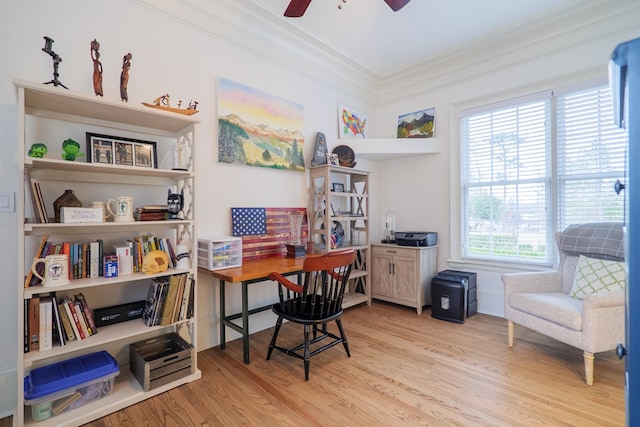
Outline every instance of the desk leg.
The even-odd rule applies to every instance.
[[[220,280],[219,296],[220,296],[220,339],[220,348],[224,350],[226,346],[225,327],[225,319],[226,315],[225,304],[225,289],[226,283],[224,280]]]
[[[242,281],[242,324],[243,346],[243,356],[245,365],[250,363],[249,329],[249,320],[248,297],[248,285],[246,281]]]

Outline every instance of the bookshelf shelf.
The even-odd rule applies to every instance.
[[[348,307],[362,303],[371,304],[370,273],[368,269],[370,253],[369,240],[369,197],[368,186],[369,172],[346,167],[330,165],[321,165],[310,168],[310,204],[309,237],[313,239],[316,250],[320,252],[329,252],[351,248],[357,251],[358,255],[349,280],[349,288],[345,294],[343,306]],[[341,184],[344,191],[333,191],[334,184]],[[332,241],[332,233],[335,238],[336,246],[332,247],[326,243]]]
[[[195,210],[195,125],[199,122],[198,118],[127,104],[50,86],[13,79],[18,105],[18,150],[20,182],[16,203],[17,216],[26,219],[18,231],[18,300],[17,337],[29,339],[28,321],[29,305],[36,297],[54,294],[57,299],[83,293],[91,309],[143,300],[154,278],[186,273],[192,282],[193,300],[198,301],[195,282],[197,267],[194,256],[197,252]],[[129,370],[129,344],[171,332],[177,333],[197,348],[197,312],[194,307],[192,317],[161,326],[148,326],[140,319],[99,327],[97,333],[84,339],[67,341],[64,346],[55,340],[50,350],[24,352],[21,344],[18,349],[17,380],[18,403],[14,415],[14,424],[40,427],[81,425],[200,377],[195,352],[193,359],[194,369],[193,373],[146,392]],[[71,280],[69,284],[53,287],[34,286],[24,287],[25,278],[41,244],[50,239],[51,243],[104,241],[105,253],[132,238],[148,234],[169,239],[175,248],[178,244],[187,246],[192,260],[190,269],[171,269],[154,274],[134,273],[111,278],[97,277]],[[31,419],[31,408],[24,405],[24,385],[22,379],[33,369],[99,350],[107,350],[117,359],[121,373],[115,378],[114,391],[100,400],[38,422]],[[184,194],[184,206],[179,219],[158,221],[83,223],[41,223],[35,200],[31,194],[35,180],[42,195],[37,204],[49,210],[53,200],[67,189],[73,189],[85,207],[95,200],[105,202],[123,195],[134,198],[134,206],[166,204],[167,192]],[[87,132],[133,138],[156,143],[158,167],[152,168],[87,162],[84,157],[71,161],[61,160],[61,141],[71,138],[79,142],[84,153]],[[178,145],[185,150],[188,170],[174,170],[164,167],[164,162]],[[32,158],[26,154],[34,143],[45,143],[49,152],[42,158]]]

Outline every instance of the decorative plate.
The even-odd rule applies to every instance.
[[[333,148],[332,153],[338,155],[339,165],[346,167],[354,167],[356,164],[354,151],[348,146],[344,145],[340,145]]]

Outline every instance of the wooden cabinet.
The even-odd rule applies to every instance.
[[[417,314],[422,314],[423,306],[431,304],[430,295],[430,281],[436,274],[436,247],[403,247],[391,244],[371,244],[371,273],[372,297],[378,299],[417,308]]]
[[[84,293],[91,309],[144,300],[153,278],[185,272],[193,281],[193,298],[197,301],[195,281],[197,269],[196,257],[195,184],[195,126],[199,119],[120,102],[40,84],[14,80],[18,104],[18,171],[20,176],[16,207],[18,218],[25,218],[18,231],[18,276],[15,283],[18,288],[18,316],[15,322],[18,340],[22,340],[25,332],[25,304],[35,296],[55,292],[56,297]],[[23,345],[18,345],[17,378],[17,407],[14,413],[14,425],[61,426],[80,425],[201,377],[194,356],[192,373],[146,392],[129,370],[129,347],[132,343],[172,332],[178,333],[196,348],[197,314],[194,307],[194,315],[162,326],[149,327],[140,319],[99,327],[97,333],[84,339],[68,341],[64,346],[55,343],[50,350],[23,352]],[[45,288],[41,285],[24,287],[25,277],[40,243],[45,237],[54,243],[103,241],[106,254],[116,245],[146,234],[170,239],[173,244],[186,245],[191,255],[191,268],[180,270],[170,269],[162,273],[146,274],[140,272],[111,278],[101,277],[78,278],[65,285]],[[111,393],[101,399],[37,422],[32,419],[30,406],[24,406],[24,378],[33,369],[94,352],[105,349],[117,359],[120,369]],[[133,197],[134,206],[166,204],[168,190],[184,194],[184,206],[178,219],[153,221],[83,223],[42,223],[34,213],[29,188],[30,179],[38,180],[42,190],[44,204],[52,217],[51,203],[67,189],[73,189],[86,208],[94,201],[105,201],[122,196]],[[131,156],[118,164],[109,156],[92,163],[86,159],[94,154],[93,145],[84,146],[87,132],[151,142],[157,149],[155,166],[143,161],[136,167],[135,148],[130,146]],[[62,160],[62,142],[68,138],[78,141],[84,154],[73,161]],[[186,157],[186,170],[172,170],[165,160],[177,146]],[[28,156],[29,147],[37,143],[47,144],[47,154],[41,158]]]
[[[370,264],[369,227],[369,195],[368,178],[369,172],[340,166],[322,165],[310,168],[310,202],[308,223],[309,227],[309,238],[313,241],[316,252],[322,253],[352,248],[357,251],[357,257],[349,281],[349,288],[345,294],[343,305],[345,308],[364,302],[371,304],[371,289],[368,269]]]

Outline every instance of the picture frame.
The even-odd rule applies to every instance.
[[[91,163],[108,164],[113,165],[146,168],[157,168],[157,147],[155,141],[148,141],[94,133],[86,132],[87,154],[87,161]]]
[[[344,185],[343,183],[339,183],[336,182],[332,183],[332,191],[335,192],[344,192]]]
[[[339,166],[339,159],[337,154],[331,153],[326,153],[327,161],[328,164],[335,166]]]

